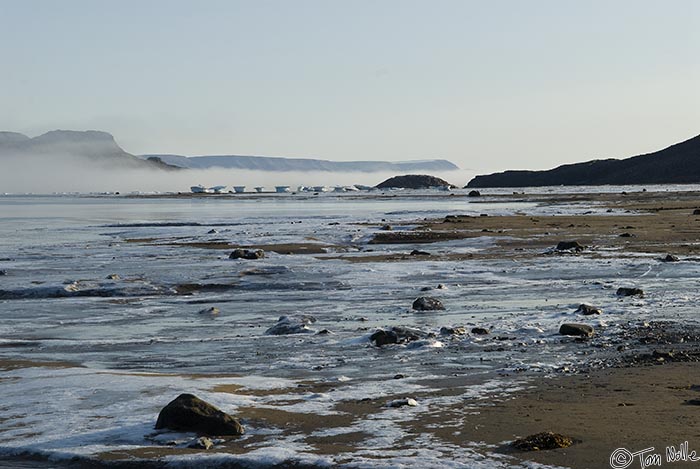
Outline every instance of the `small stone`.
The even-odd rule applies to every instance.
[[[462,327],[441,327],[440,331],[440,335],[463,335],[467,333],[467,332],[466,328]]]
[[[419,404],[418,403],[415,399],[411,398],[405,398],[401,399],[398,399],[387,402],[386,407],[390,407],[395,408],[407,406],[416,406]]]
[[[585,315],[587,315],[602,314],[603,310],[594,306],[586,304],[580,304],[578,308],[575,312],[575,313],[579,313]]]
[[[432,297],[419,297],[413,302],[412,307],[415,310],[425,311],[436,310],[444,310],[445,308],[439,299]]]
[[[447,286],[443,284],[438,284],[436,287],[436,289],[447,289]]]
[[[207,234],[216,234],[219,232],[215,229],[212,229],[208,231]]]
[[[0,270],[0,276],[4,276],[7,275],[7,271],[5,270]]]
[[[588,325],[582,324],[566,323],[561,325],[559,330],[559,334],[563,335],[572,336],[591,337],[594,335],[594,331],[592,327]]]
[[[547,450],[570,447],[573,443],[573,439],[563,435],[550,432],[541,432],[543,433],[534,434],[521,439],[515,440],[512,444],[515,448],[521,451],[532,451]]]
[[[475,327],[471,329],[471,333],[477,335],[485,335],[489,334],[489,330],[481,327]]]
[[[627,238],[636,236],[628,232],[626,232],[621,234],[620,233],[619,237]]]
[[[202,437],[195,439],[188,443],[187,448],[201,449],[208,450],[214,446],[212,440],[206,437]]]
[[[304,333],[312,333],[316,331],[308,327],[308,325],[316,322],[316,320],[313,316],[307,315],[303,315],[299,316],[281,316],[276,324],[265,331],[265,335],[284,335]]]
[[[251,249],[236,249],[229,254],[229,259],[242,259],[251,260],[260,259],[265,257],[265,252],[261,249],[249,250]]]
[[[428,252],[419,250],[414,250],[409,254],[412,256],[428,256],[432,255]]]
[[[106,277],[107,280],[120,280],[120,276],[117,274],[111,274]]]
[[[560,251],[564,251],[573,250],[579,252],[585,249],[585,246],[581,245],[578,241],[560,241],[556,246],[555,250]]]
[[[642,296],[644,295],[644,291],[642,289],[629,287],[619,287],[615,295],[625,297],[630,296]]]
[[[323,329],[318,332],[317,331],[317,335],[330,335],[334,333],[327,329]]]
[[[384,231],[392,231],[393,229],[391,225],[385,224],[387,225],[383,225],[380,229]]]
[[[395,375],[394,375],[393,379],[401,379],[405,378],[405,375],[401,374],[397,374]]]
[[[221,312],[220,311],[218,308],[214,307],[208,307],[210,308],[206,308],[199,311],[198,314],[217,315]]]
[[[481,193],[477,190],[472,190],[468,193],[468,197],[477,197],[481,196]]]
[[[679,262],[680,260],[677,256],[669,254],[668,254],[663,258],[660,260],[663,262]]]

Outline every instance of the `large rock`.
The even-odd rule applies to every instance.
[[[316,331],[308,327],[308,325],[316,322],[316,320],[313,316],[307,315],[300,316],[282,316],[275,325],[266,330],[265,334],[270,335],[283,335],[305,333],[313,333]]]
[[[559,334],[564,335],[570,336],[591,337],[594,335],[594,331],[592,327],[588,325],[582,324],[566,323],[561,325],[559,330]]]
[[[390,178],[375,186],[380,189],[398,188],[411,189],[423,189],[439,187],[456,187],[441,178],[428,175],[404,175]]]
[[[168,429],[176,431],[192,432],[208,435],[240,435],[244,434],[244,429],[237,419],[191,394],[181,394],[160,411],[155,427],[157,429]]]
[[[370,337],[370,341],[379,347],[386,345],[397,344],[402,344],[419,340],[428,337],[428,334],[418,329],[400,326],[394,326],[389,329],[380,329],[374,332]]]
[[[229,259],[240,259],[253,260],[260,259],[265,257],[265,252],[261,249],[257,249],[253,250],[249,249],[240,249],[240,248],[232,251],[230,255],[229,254]]]
[[[438,310],[444,310],[445,308],[441,301],[438,299],[433,297],[429,297],[419,297],[413,302],[412,307],[415,310],[423,311]]]
[[[630,296],[642,296],[644,295],[644,291],[642,289],[630,287],[619,287],[615,295],[625,297]]]

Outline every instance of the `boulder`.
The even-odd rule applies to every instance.
[[[695,209],[692,214],[695,215],[700,215],[700,209]]]
[[[635,235],[628,232],[625,232],[621,234],[620,233],[619,237],[629,238],[630,237],[634,237]]]
[[[663,262],[679,262],[680,260],[677,256],[669,254],[666,255],[666,256],[660,259]]]
[[[416,400],[412,398],[408,398],[398,399],[387,402],[386,407],[391,407],[395,408],[407,406],[417,406],[418,404]]]
[[[578,308],[575,312],[580,314],[587,315],[602,314],[602,309],[586,304],[580,304]]]
[[[468,193],[468,197],[477,197],[481,196],[481,193],[477,190],[472,190]]]
[[[428,256],[432,255],[428,252],[415,249],[409,253],[412,256]]]
[[[588,325],[582,324],[569,323],[565,323],[560,326],[559,333],[561,335],[574,336],[587,337],[591,337],[594,335],[594,331],[592,327]]]
[[[413,302],[412,307],[414,310],[425,311],[440,310],[444,310],[445,308],[439,299],[432,297],[419,297]]]
[[[160,411],[155,427],[157,429],[168,429],[176,431],[193,432],[208,435],[240,435],[244,434],[244,429],[237,419],[191,394],[181,394]]]
[[[312,333],[316,331],[308,327],[308,325],[316,322],[316,320],[313,316],[305,315],[300,316],[281,316],[276,324],[265,331],[265,335],[283,335],[305,333]]]
[[[557,245],[555,249],[557,251],[565,251],[572,250],[576,252],[579,252],[586,248],[577,241],[560,241]]]
[[[638,288],[624,287],[619,287],[615,295],[624,297],[631,296],[641,296],[645,295],[643,290]]]
[[[563,435],[550,432],[541,432],[543,433],[534,434],[521,439],[515,440],[512,444],[515,448],[521,451],[532,451],[547,450],[570,447],[573,443],[573,439]]]
[[[370,341],[375,343],[376,346],[380,347],[384,345],[397,344],[402,344],[415,341],[424,338],[428,337],[428,334],[418,329],[411,328],[400,326],[394,326],[389,329],[380,329],[374,332],[370,337]]]
[[[120,276],[117,274],[109,274],[111,275],[107,275],[106,278],[108,280],[112,280],[117,281],[115,280],[120,280]]]
[[[253,260],[260,259],[265,257],[265,252],[261,249],[257,249],[253,250],[249,249],[240,249],[240,248],[232,251],[230,255],[229,254],[229,259],[240,259]]]

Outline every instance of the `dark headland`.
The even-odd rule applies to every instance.
[[[471,188],[552,186],[565,185],[620,185],[643,184],[669,184],[700,183],[700,134],[690,139],[655,152],[623,159],[615,159],[593,160],[585,162],[565,165],[549,170],[537,171],[513,170],[487,175],[476,176],[466,186]]]

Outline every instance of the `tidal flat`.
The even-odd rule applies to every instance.
[[[611,454],[621,447],[633,452],[652,447],[665,458],[663,467],[687,467],[688,461],[666,462],[666,446],[700,448],[696,401],[700,398],[697,304],[700,299],[700,193],[695,186],[494,190],[469,198],[468,192],[396,191],[311,196],[301,194],[111,197],[71,196],[0,196],[0,373],[0,457],[18,467],[103,467],[467,467],[472,468],[609,467]],[[181,393],[192,393],[241,420],[245,435],[218,439],[210,450],[187,448],[195,433],[154,429],[159,411]],[[522,452],[511,445],[515,439],[546,431],[567,435],[574,443],[566,448]],[[562,335],[562,324],[588,325],[592,334]],[[233,249],[264,252],[261,257],[230,259]],[[414,308],[419,297],[435,299],[443,308]],[[407,397],[418,405],[388,406]]]

